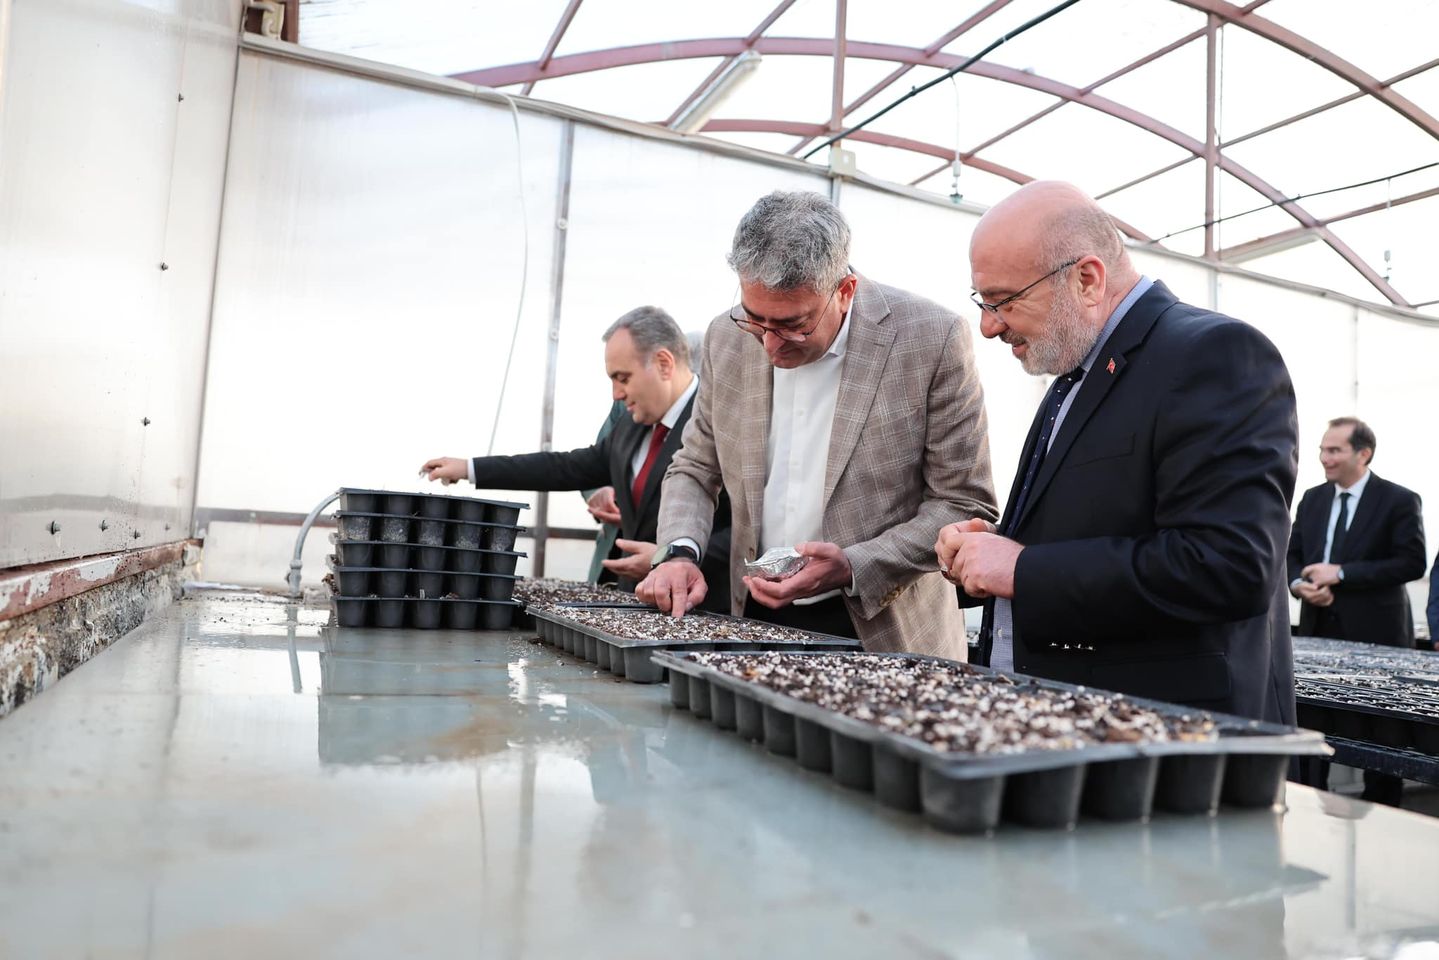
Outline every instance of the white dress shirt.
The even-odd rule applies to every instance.
[[[1352,524],[1359,503],[1371,473],[1366,469],[1364,475],[1350,487],[1345,488],[1335,484],[1335,494],[1326,528],[1326,537],[1323,562],[1332,563],[1331,554],[1334,533],[1337,523],[1341,506],[1340,494],[1346,493],[1350,494],[1345,528],[1346,532]]]
[[[801,542],[823,540],[823,494],[832,427],[845,358],[849,328],[847,312],[831,346],[820,358],[796,368],[773,368],[771,415],[766,454],[766,478],[759,540],[761,551],[777,547],[792,547]],[[795,601],[797,605],[811,604],[839,594],[838,590]]]

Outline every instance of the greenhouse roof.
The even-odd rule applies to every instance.
[[[1370,300],[1439,314],[1439,61],[1439,5],[1428,0],[1384,0],[1359,7],[1346,0],[1255,0],[1244,5],[1215,0],[886,0],[734,0],[718,6],[655,0],[536,0],[502,7],[479,0],[300,0],[299,37],[303,45],[444,75],[518,94],[713,137],[827,165],[825,143],[930,81],[939,81],[841,141],[868,175],[987,206],[1031,178],[1069,179],[1097,196],[1135,242],[1229,263]],[[974,56],[1009,34],[1010,38],[975,61]]]

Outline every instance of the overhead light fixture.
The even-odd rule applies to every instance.
[[[754,72],[763,58],[757,50],[749,49],[731,62],[669,126],[671,130],[688,134],[698,132],[740,83]]]

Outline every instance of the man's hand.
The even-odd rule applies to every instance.
[[[622,578],[637,581],[645,580],[650,571],[650,562],[657,548],[655,543],[616,539],[615,544],[626,556],[620,558],[603,560],[602,565]]]
[[[1012,599],[1014,595],[1014,573],[1018,557],[1025,547],[1017,542],[998,535],[992,523],[975,518],[942,528],[936,547],[936,553],[946,578],[962,587],[967,595],[977,598],[1002,597]]]
[[[1329,607],[1333,602],[1333,594],[1327,586],[1318,586],[1310,582],[1300,582],[1295,587],[1293,592],[1302,601],[1318,607]]]
[[[595,491],[587,500],[587,510],[598,522],[619,525],[621,517],[615,496],[615,489],[611,486],[604,486]]]
[[[429,459],[420,469],[420,474],[430,481],[439,480],[446,486],[462,480],[467,480],[469,476],[469,463],[464,459],[448,457]]]
[[[1317,587],[1329,587],[1341,582],[1339,576],[1340,565],[1329,563],[1316,563],[1309,565],[1302,569],[1301,576]]]
[[[743,577],[744,582],[757,603],[775,610],[796,600],[847,587],[852,583],[853,575],[849,561],[839,546],[828,542],[805,542],[795,545],[795,551],[810,558],[803,568],[791,576],[779,581],[771,581],[751,576]]]
[[[998,533],[995,524],[981,518],[972,519],[951,524],[941,528],[935,547],[940,572],[951,582],[958,582],[950,575],[962,542],[967,535],[978,533]]]
[[[636,588],[635,594],[642,600],[655,606],[679,619],[689,610],[699,605],[707,594],[707,584],[697,564],[682,558],[667,561],[652,569],[649,574]]]

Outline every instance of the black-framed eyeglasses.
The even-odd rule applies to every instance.
[[[984,301],[977,292],[971,292],[971,300],[983,311],[997,316],[1001,308],[1022,298],[1025,294],[1038,285],[1079,262],[1080,257],[1067,261],[1017,292],[995,303],[989,303]]]
[[[736,302],[729,313],[730,318],[742,331],[761,337],[768,333],[788,342],[802,342],[817,330],[836,294],[845,281],[853,274],[852,269],[839,283],[806,329],[806,321],[786,326],[770,326],[755,321],[740,302]]]

